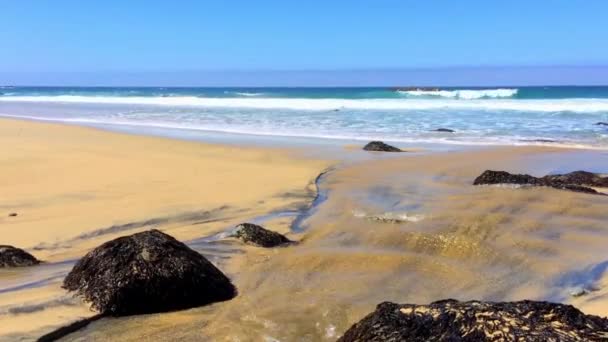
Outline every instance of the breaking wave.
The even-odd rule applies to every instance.
[[[57,103],[108,104],[126,105],[179,106],[191,107],[228,108],[275,109],[317,111],[364,110],[422,110],[445,109],[470,110],[499,110],[545,112],[595,112],[608,111],[608,99],[574,99],[530,100],[500,99],[459,101],[454,99],[340,99],[270,98],[218,98],[185,96],[165,97],[123,97],[101,96],[81,96],[62,95],[58,96],[12,96],[0,97],[0,102]]]
[[[500,98],[509,98],[517,95],[519,89],[492,89],[470,90],[462,89],[460,90],[414,90],[402,91],[404,90],[397,91],[401,94],[409,96],[424,97],[440,97],[458,99],[464,99],[468,100],[473,99]]]

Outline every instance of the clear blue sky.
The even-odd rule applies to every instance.
[[[220,77],[223,71],[297,70],[378,70],[494,66],[593,66],[603,70],[590,83],[607,83],[605,68],[608,64],[608,0],[486,1],[477,0],[443,1],[371,0],[293,1],[279,0],[233,1],[139,1],[135,0],[77,1],[56,0],[50,1],[18,0],[0,2],[0,83],[24,80],[35,81],[36,74],[44,73],[56,83],[79,81],[83,84],[101,82],[104,74],[147,74],[138,81],[177,83],[191,71],[209,72]],[[272,73],[278,82],[287,77],[281,73]]]

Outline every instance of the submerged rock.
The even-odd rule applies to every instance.
[[[63,287],[80,295],[102,314],[117,316],[163,312],[190,308],[230,299],[236,296],[236,289],[227,277],[203,256],[172,237],[157,230],[152,230],[118,238],[105,243],[96,248],[79,260],[64,281]]]
[[[476,301],[462,302],[454,300],[441,300],[428,305],[398,304],[387,302],[379,304],[376,310],[351,327],[339,340],[343,342],[362,341],[520,341],[606,341],[608,337],[608,319],[585,314],[572,306],[545,302],[526,301],[497,303]]]
[[[244,223],[237,225],[231,236],[239,239],[248,244],[269,248],[292,243],[294,243],[283,235],[273,231],[268,230],[258,225],[250,223]]]
[[[577,171],[561,175],[550,175],[540,178],[525,174],[513,174],[503,171],[498,171],[486,170],[474,180],[473,185],[511,184],[534,186],[545,186],[559,189],[592,194],[603,194],[588,186],[608,187],[608,178],[600,176],[596,174],[584,171]]]
[[[433,130],[436,132],[452,133],[456,132],[454,130],[445,128],[440,128]]]
[[[381,141],[372,141],[363,147],[364,150],[369,151],[390,152],[403,152],[402,150],[393,146],[387,144]]]
[[[23,250],[12,246],[6,245],[0,245],[0,268],[2,268],[32,266],[41,263],[35,257]]]

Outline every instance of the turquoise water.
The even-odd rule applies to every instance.
[[[379,139],[393,142],[480,145],[504,145],[541,144],[603,148],[608,148],[608,127],[595,123],[608,121],[608,87],[517,87],[451,88],[412,90],[400,90],[388,88],[165,88],[159,87],[119,88],[101,87],[81,88],[59,87],[0,87],[0,116],[79,123],[176,130],[198,131],[202,137],[209,132],[270,136],[298,137],[306,139],[370,140]],[[456,132],[450,133],[433,132],[438,128],[449,128]]]

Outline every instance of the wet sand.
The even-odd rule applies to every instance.
[[[386,158],[367,153],[368,158],[347,158],[348,162],[336,165],[320,182],[323,199],[290,236],[301,243],[287,248],[267,249],[245,246],[233,241],[190,240],[190,245],[218,263],[239,288],[239,296],[230,301],[185,311],[121,318],[104,318],[67,337],[66,341],[110,340],[135,341],[143,340],[292,341],[333,341],[382,301],[423,304],[446,298],[506,301],[524,299],[547,300],[574,304],[586,313],[604,316],[608,315],[608,277],[605,273],[608,262],[605,246],[608,242],[608,197],[576,193],[547,188],[477,187],[471,185],[474,178],[486,169],[503,170],[540,176],[548,173],[574,171],[582,168],[597,172],[608,165],[607,152],[533,147],[508,147],[456,152],[426,153],[403,153]],[[169,233],[186,240],[204,236],[235,220],[226,219],[221,225],[206,221],[197,225],[188,220],[175,219],[157,224]],[[298,161],[302,164],[299,179],[293,181],[292,190],[300,192],[328,162]],[[263,222],[267,228],[287,233],[295,216],[271,214]],[[231,217],[251,218],[272,211],[271,205],[263,205],[255,210],[243,201],[244,212],[230,212]],[[286,207],[311,200],[310,191],[275,205]],[[79,243],[77,250],[82,253],[94,243]],[[79,254],[68,246],[68,252],[47,252],[50,259],[56,253]],[[95,243],[109,239],[110,234],[94,238]],[[226,213],[231,209],[219,209],[209,217]],[[20,301],[14,293],[27,293],[18,291],[9,295],[15,304]],[[191,199],[173,195],[185,205]],[[578,297],[572,295],[582,289],[589,293]],[[259,195],[272,197],[275,192],[268,191]],[[82,308],[81,303],[68,306]]]
[[[328,161],[305,158],[297,151],[282,149],[262,149],[215,145],[113,133],[94,129],[60,125],[0,119],[0,143],[2,150],[0,157],[0,229],[1,243],[21,247],[46,262],[38,267],[0,270],[0,340],[24,336],[32,337],[42,331],[92,314],[87,306],[69,296],[59,286],[75,260],[92,248],[115,237],[157,227],[183,241],[191,241],[217,233],[244,220],[286,208],[292,209],[308,205],[314,195],[314,177],[328,165]],[[227,249],[199,245],[215,263],[220,263]],[[12,212],[18,213],[17,217],[7,217]]]

